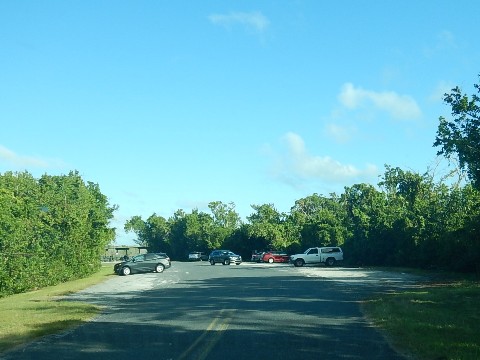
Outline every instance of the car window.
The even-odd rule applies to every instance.
[[[143,254],[141,255],[137,255],[133,257],[133,261],[136,262],[144,261],[144,256]]]
[[[321,249],[321,252],[324,253],[329,253],[340,252],[340,249],[338,248],[325,248]]]
[[[318,254],[318,249],[314,248],[316,249],[312,249],[307,253],[310,254]]]

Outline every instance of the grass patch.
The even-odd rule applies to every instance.
[[[450,359],[475,360],[480,358],[480,285],[479,281],[462,280],[426,284],[418,289],[390,294],[366,301],[363,305],[364,312],[376,325],[385,330],[393,344],[396,348],[411,354],[420,359]]]
[[[2,322],[0,329],[0,353],[42,336],[55,333],[80,324],[92,318],[100,312],[100,308],[91,304],[78,302],[62,301],[55,300],[59,296],[74,293],[89,286],[103,281],[113,274],[111,265],[101,267],[99,272],[87,278],[76,280],[30,292],[8,296],[0,299],[0,318]]]

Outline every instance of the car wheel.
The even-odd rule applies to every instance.
[[[269,258],[268,261],[268,263],[271,263],[269,264],[274,263],[274,259],[273,258]]]
[[[304,260],[302,259],[298,259],[294,261],[294,266],[297,267],[302,267],[304,264]]]
[[[335,264],[335,259],[333,258],[328,258],[326,261],[326,265],[330,267],[333,267]]]
[[[210,263],[211,265],[215,265],[215,261],[214,260],[210,260]]]
[[[230,265],[230,259],[225,259],[223,263],[225,265]]]
[[[125,276],[132,274],[131,273],[131,269],[127,266],[123,268],[122,267],[121,274]]]
[[[155,268],[155,271],[158,273],[162,273],[164,271],[165,267],[163,264],[157,264]]]

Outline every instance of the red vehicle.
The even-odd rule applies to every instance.
[[[263,262],[274,263],[274,262],[279,263],[288,263],[290,259],[290,257],[287,253],[279,251],[271,251],[269,252],[265,252],[263,255],[262,260]]]

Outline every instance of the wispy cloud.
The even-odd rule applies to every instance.
[[[424,47],[423,54],[428,58],[432,58],[436,57],[441,56],[440,53],[450,52],[454,50],[456,51],[458,50],[459,44],[456,39],[454,33],[448,30],[443,30],[438,33],[436,38],[431,43]]]
[[[325,129],[327,136],[334,139],[337,143],[341,143],[343,144],[349,142],[350,140],[357,131],[355,127],[351,126],[341,126],[337,124],[336,124],[331,123],[326,125]]]
[[[455,86],[444,81],[440,81],[437,85],[432,92],[429,97],[430,102],[443,102],[444,96],[444,94],[448,93],[452,92],[451,91]]]
[[[262,33],[268,28],[270,23],[268,19],[260,12],[231,12],[227,14],[213,14],[208,17],[211,22],[216,25],[220,25],[229,28],[236,25],[240,25],[244,27],[247,31],[253,31],[257,33]]]
[[[1,145],[0,146],[0,163],[4,163],[17,169],[42,168],[52,168],[63,167],[64,165],[61,161],[55,160],[48,160],[43,158],[32,156],[20,155],[9,149]]]
[[[301,136],[292,132],[288,132],[282,139],[286,150],[282,155],[276,154],[276,159],[273,170],[273,175],[282,181],[296,187],[301,187],[301,184],[306,181],[319,181],[332,184],[339,184],[344,185],[351,181],[365,179],[372,179],[378,175],[378,170],[375,165],[367,164],[363,170],[349,164],[343,164],[328,156],[311,155],[308,151],[304,141]]]
[[[456,47],[456,42],[455,37],[453,33],[447,30],[442,30],[438,35],[438,46],[441,47]]]
[[[349,109],[357,109],[362,107],[371,106],[376,109],[388,112],[393,117],[399,119],[418,119],[421,115],[421,111],[414,99],[407,95],[400,95],[393,91],[383,92],[377,92],[356,87],[350,83],[345,83],[338,97],[342,105]]]

